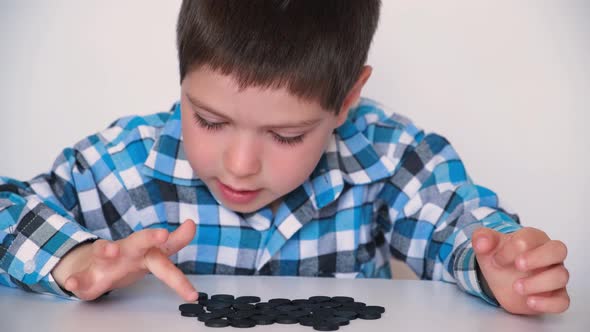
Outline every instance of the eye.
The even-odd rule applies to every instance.
[[[286,137],[279,135],[275,133],[271,133],[274,140],[281,144],[288,145],[294,145],[298,144],[302,142],[304,137],[304,134],[298,136],[292,137]]]
[[[206,120],[200,116],[195,112],[193,112],[193,116],[196,124],[205,129],[214,131],[217,130],[222,129],[222,128],[225,124],[226,123],[220,122],[211,122]]]

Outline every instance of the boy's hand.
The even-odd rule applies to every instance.
[[[473,246],[480,269],[494,295],[502,307],[509,312],[519,314],[562,313],[569,307],[570,299],[566,289],[570,274],[563,264],[567,254],[567,248],[563,242],[550,239],[544,232],[534,228],[525,228],[510,234],[503,234],[488,228],[482,228],[475,231],[473,235]]]
[[[196,227],[192,220],[187,220],[178,229],[171,233],[163,229],[147,229],[136,232],[124,239],[113,242],[105,240],[98,240],[91,244],[82,245],[67,254],[53,269],[52,274],[59,285],[84,300],[93,300],[110,290],[127,286],[140,279],[148,272],[152,273],[180,295],[185,301],[195,301],[199,295],[184,274],[167,258],[184,247],[194,238]]]

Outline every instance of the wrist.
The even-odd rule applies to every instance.
[[[478,282],[483,293],[491,299],[497,302],[497,300],[487,282],[480,268],[476,257],[475,262],[475,268],[478,281]]]
[[[92,253],[92,244],[94,240],[80,243],[65,254],[56,265],[51,272],[52,275],[57,284],[65,291],[65,282],[72,274],[81,270],[86,266]]]

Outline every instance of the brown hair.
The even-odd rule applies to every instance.
[[[177,23],[177,43],[181,83],[190,70],[206,65],[223,74],[234,76],[242,89],[251,86],[270,88],[285,88],[298,97],[316,100],[325,108],[337,112],[348,92],[357,80],[366,61],[368,52],[379,18],[380,0],[183,0]]]

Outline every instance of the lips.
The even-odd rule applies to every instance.
[[[220,183],[228,189],[237,193],[243,193],[254,192],[258,190],[242,189],[238,189],[234,187],[227,185],[221,182]]]
[[[246,204],[254,200],[258,196],[262,189],[252,190],[246,190],[236,189],[232,187],[225,184],[218,180],[217,183],[219,189],[222,195],[225,200],[234,204]]]

